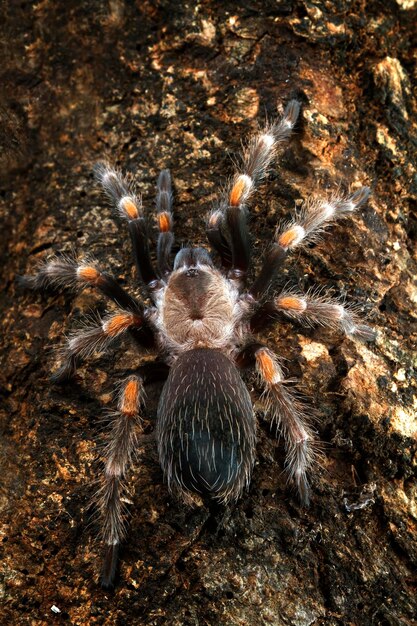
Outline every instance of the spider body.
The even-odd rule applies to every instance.
[[[34,276],[23,279],[28,287],[41,289],[48,287],[95,288],[113,302],[113,308],[104,319],[87,320],[83,328],[71,334],[62,353],[62,366],[55,376],[58,381],[72,376],[80,360],[107,349],[116,340],[124,336],[131,338],[140,349],[155,349],[160,356],[153,369],[165,371],[166,380],[160,399],[155,433],[161,466],[170,490],[188,502],[193,492],[227,503],[238,498],[249,483],[255,459],[256,424],[250,396],[238,370],[253,366],[258,374],[267,413],[283,437],[286,451],[286,470],[304,505],[309,503],[308,475],[315,458],[314,435],[303,406],[287,384],[277,356],[257,339],[256,334],[281,318],[326,326],[366,340],[374,339],[374,332],[361,322],[356,313],[339,302],[311,293],[304,294],[291,290],[271,295],[271,287],[288,255],[319,232],[333,220],[351,213],[368,200],[369,188],[362,187],[348,197],[338,196],[323,200],[307,200],[289,222],[277,230],[253,284],[247,285],[251,249],[247,224],[247,206],[258,182],[268,169],[278,145],[289,137],[299,115],[300,105],[293,99],[287,106],[281,119],[253,137],[243,154],[241,171],[236,173],[218,207],[208,216],[207,237],[218,259],[216,266],[206,248],[185,247],[178,252],[172,265],[173,226],[171,180],[168,170],[162,170],[157,183],[156,218],[158,229],[156,265],[151,258],[147,224],[140,200],[124,177],[106,164],[97,164],[96,177],[119,214],[127,223],[139,278],[151,301],[151,307],[131,296],[91,258],[80,260],[58,255],[46,262]],[[97,499],[102,521],[102,537],[106,547],[101,583],[106,589],[114,585],[118,548],[126,535],[125,512],[123,506],[126,473],[132,458],[141,447],[141,412],[145,384],[151,376],[149,364],[145,364],[125,380],[120,389],[117,410],[110,416],[108,441],[103,450],[104,471]]]
[[[246,307],[233,281],[229,281],[214,265],[208,252],[202,248],[183,248],[176,256],[173,270],[158,297],[154,323],[159,330],[158,339],[160,349],[165,350],[171,369],[159,402],[156,436],[160,461],[170,490],[187,499],[191,491],[226,502],[239,497],[245,485],[248,485],[255,456],[255,423],[250,396],[233,361],[233,354],[236,350],[236,339],[243,336],[243,317]]]

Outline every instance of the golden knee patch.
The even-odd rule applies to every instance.
[[[276,299],[276,304],[277,308],[284,309],[288,311],[293,311],[299,313],[301,313],[305,311],[307,307],[307,303],[304,299],[294,296],[283,296]]]
[[[137,219],[139,216],[139,210],[137,205],[131,197],[127,196],[120,199],[120,206],[121,208],[129,219]]]
[[[124,389],[121,397],[120,406],[120,411],[127,415],[133,415],[137,413],[139,402],[139,398],[141,386],[138,379],[130,379],[127,383]]]
[[[116,336],[130,327],[134,325],[135,317],[132,313],[121,313],[113,316],[109,319],[103,324],[103,330],[105,334],[111,337],[115,337]]]
[[[246,175],[242,174],[237,179],[230,193],[229,202],[230,206],[239,206],[242,200],[242,197],[246,195],[249,191],[252,185],[252,181],[250,177]]]
[[[77,274],[79,278],[87,282],[91,283],[95,283],[100,276],[100,272],[95,267],[91,266],[82,266],[77,269]]]
[[[165,212],[160,212],[157,217],[158,221],[158,227],[160,232],[167,232],[171,230],[171,219],[169,213]]]
[[[272,357],[267,349],[261,349],[256,353],[256,357],[257,367],[259,372],[264,380],[269,384],[275,384],[281,382],[282,378],[280,369],[274,358]]]
[[[301,242],[305,235],[305,231],[303,227],[299,225],[294,225],[294,226],[280,235],[277,242],[280,245],[285,248],[288,248],[296,245]]]

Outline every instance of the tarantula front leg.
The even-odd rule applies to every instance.
[[[249,199],[255,189],[256,184],[265,174],[276,152],[277,145],[288,138],[291,133],[299,115],[300,103],[293,99],[287,106],[281,119],[251,139],[247,148],[244,152],[241,172],[235,175],[226,197],[222,202],[220,208],[209,216],[207,233],[210,242],[220,255],[223,267],[230,268],[228,273],[229,278],[244,282],[248,268],[250,252],[249,239],[247,224],[246,207]]]
[[[102,521],[102,538],[106,548],[101,577],[101,584],[103,588],[108,589],[113,588],[116,574],[119,546],[125,536],[125,515],[123,503],[123,495],[126,490],[123,482],[132,457],[137,451],[141,429],[139,413],[139,407],[143,397],[143,382],[140,376],[131,376],[123,384],[118,403],[118,409],[110,418],[110,431],[107,444],[103,450],[104,464],[104,473],[101,486],[97,494],[97,499]]]
[[[127,220],[133,248],[133,252],[136,265],[139,276],[145,284],[152,295],[161,289],[162,285],[160,279],[153,266],[150,255],[148,230],[146,221],[143,212],[140,198],[131,190],[128,182],[120,173],[104,163],[98,163],[95,167],[95,174],[106,194],[115,205],[121,217]]]
[[[310,326],[317,325],[343,331],[346,335],[355,336],[366,341],[371,341],[375,339],[376,334],[374,330],[361,322],[360,317],[352,310],[327,297],[315,297],[309,294],[301,295],[291,292],[283,292],[277,297],[262,304],[250,319],[250,327],[252,332],[259,332],[282,316],[295,320]]]
[[[237,363],[243,367],[255,365],[264,389],[263,397],[270,419],[277,427],[277,431],[283,434],[286,453],[286,469],[290,478],[297,487],[301,503],[307,507],[309,503],[309,493],[308,472],[313,464],[315,458],[314,435],[301,402],[294,396],[286,385],[282,370],[273,352],[261,344],[251,344],[242,350],[236,359]]]

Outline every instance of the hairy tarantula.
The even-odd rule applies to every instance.
[[[267,293],[288,254],[313,238],[331,221],[350,214],[367,201],[370,191],[364,186],[348,197],[335,196],[326,200],[308,200],[286,225],[278,229],[253,285],[246,286],[250,252],[246,207],[257,183],[263,177],[276,153],[277,146],[289,137],[299,115],[300,103],[293,99],[287,106],[282,117],[250,140],[243,154],[241,169],[234,176],[218,208],[208,216],[207,238],[220,259],[220,267],[215,266],[209,253],[202,247],[183,247],[176,255],[172,266],[173,226],[171,181],[168,169],[161,172],[157,183],[156,218],[159,231],[156,268],[151,258],[147,225],[140,201],[125,178],[106,164],[96,165],[96,176],[129,229],[138,273],[152,302],[150,308],[133,298],[92,260],[87,258],[80,262],[65,256],[55,257],[44,264],[35,276],[24,279],[31,288],[93,286],[114,302],[116,308],[103,319],[88,320],[83,329],[70,335],[63,356],[63,365],[54,378],[61,380],[74,374],[78,360],[105,350],[117,338],[127,334],[140,348],[155,348],[167,375],[158,407],[156,437],[160,462],[169,489],[187,501],[193,492],[226,503],[238,498],[249,483],[255,459],[256,424],[250,395],[239,374],[239,368],[254,366],[263,386],[267,410],[283,436],[286,449],[286,468],[305,506],[309,501],[308,472],[314,460],[314,435],[302,405],[287,385],[277,357],[253,336],[282,316],[310,324],[321,324],[367,340],[374,339],[374,332],[360,321],[354,312],[327,298],[287,290],[272,298]],[[141,423],[140,410],[146,376],[144,366],[122,383],[117,410],[111,417],[109,439],[104,451],[104,472],[98,497],[102,520],[102,535],[106,548],[101,583],[106,589],[114,585],[118,548],[126,533],[122,499],[127,468],[140,443]]]

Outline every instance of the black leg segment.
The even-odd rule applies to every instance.
[[[172,193],[170,170],[166,169],[161,171],[158,178],[157,187],[156,205],[157,209],[157,220],[159,231],[157,246],[157,259],[158,269],[162,277],[167,277],[172,270],[171,252],[174,241],[174,236],[172,230],[173,225],[172,210]]]

